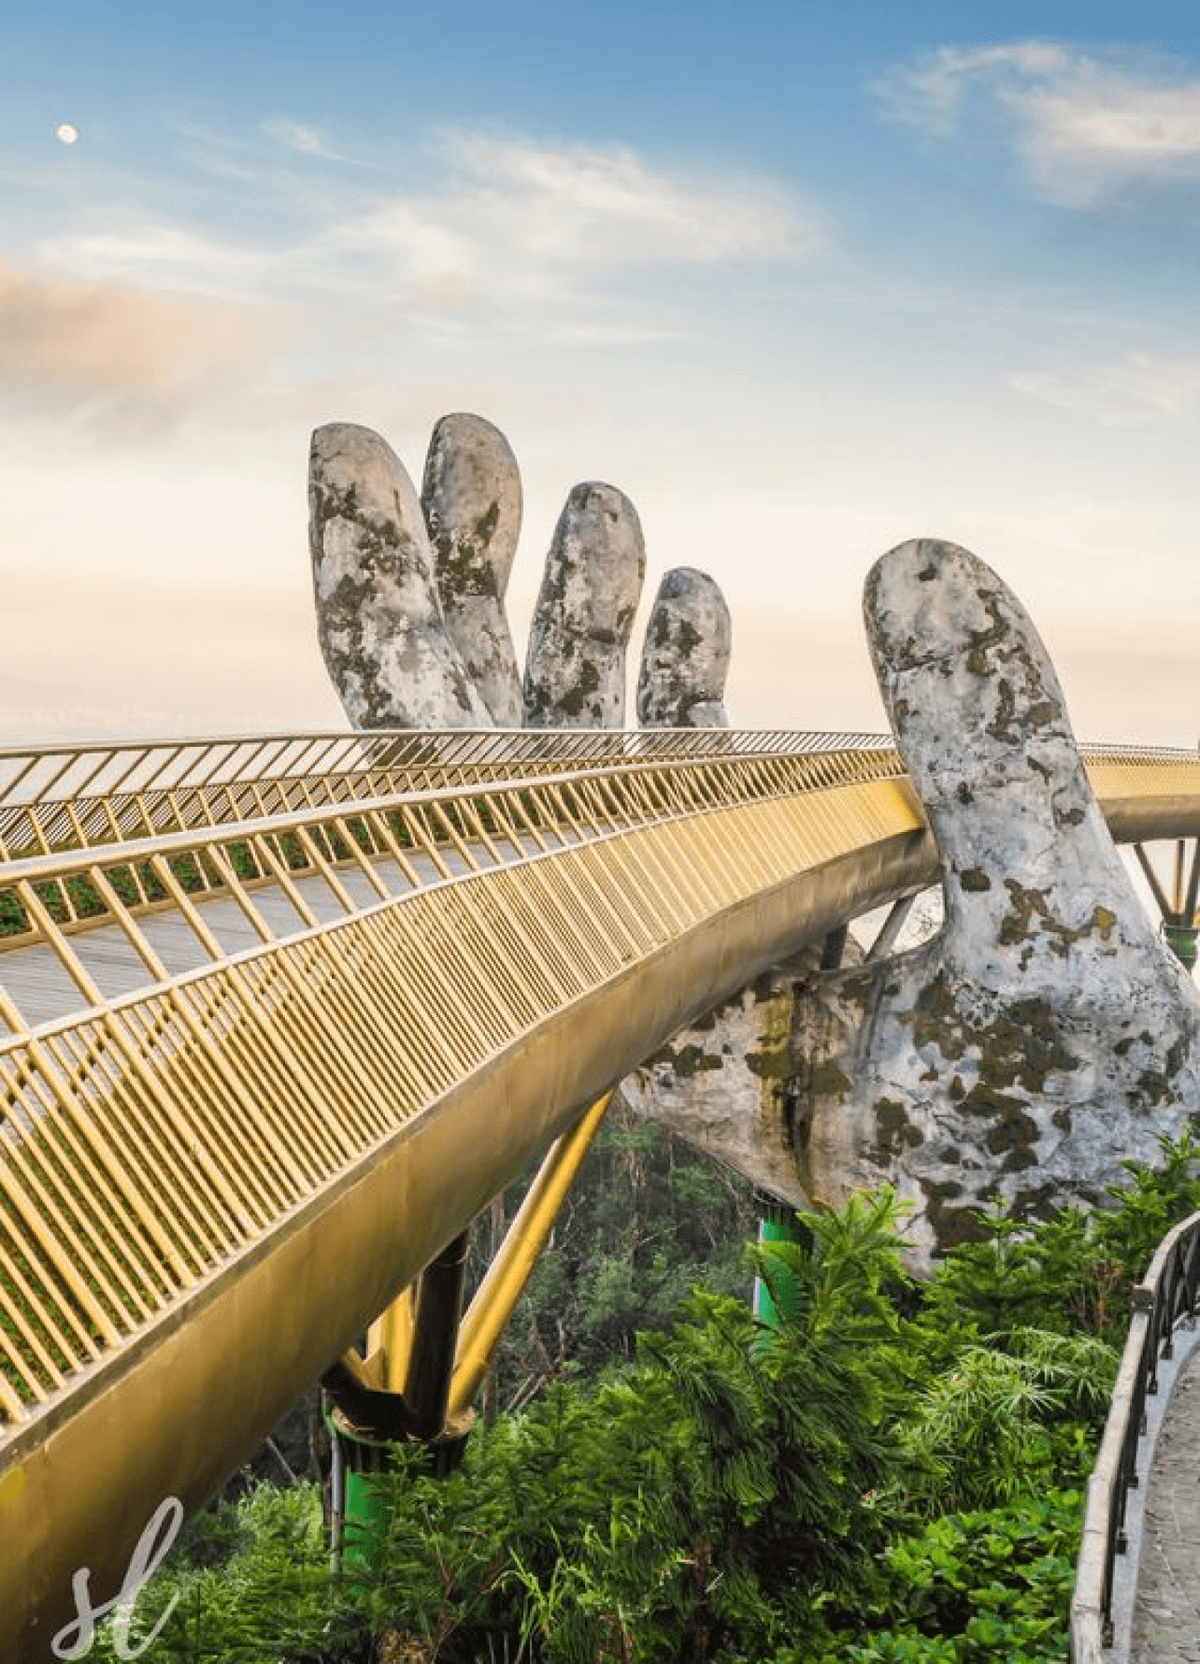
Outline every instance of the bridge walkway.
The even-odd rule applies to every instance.
[[[290,871],[287,885],[266,878],[244,886],[242,898],[220,893],[197,894],[191,897],[202,932],[169,900],[157,911],[144,910],[138,918],[138,931],[168,979],[185,975],[219,959],[231,959],[268,941],[280,941],[313,927],[329,925],[379,903],[492,866],[515,863],[537,855],[540,848],[531,834],[518,834],[501,856],[476,840],[465,840],[463,852],[452,847],[440,849],[438,860],[419,850],[409,850],[405,866],[389,855],[362,852],[362,858],[329,862],[329,874]],[[72,977],[61,953],[51,941],[27,942],[18,936],[0,939],[0,984],[31,1028],[83,1013],[93,1002]],[[90,923],[83,918],[66,937],[75,956],[105,1004],[135,993],[158,981],[127,930],[118,924]],[[584,841],[584,833],[568,829],[561,838],[561,847]],[[251,836],[257,828],[251,822],[243,829]]]
[[[1139,1546],[1136,1587],[1132,1617],[1131,1664],[1200,1664],[1200,1351],[1197,1347],[1183,1365],[1174,1384],[1144,1488]]]

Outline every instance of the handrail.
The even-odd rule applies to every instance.
[[[0,749],[0,861],[37,853],[238,820],[405,790],[536,776],[580,768],[854,751],[892,751],[891,737],[877,733],[714,729],[588,730],[444,730],[433,732],[393,730],[325,731]],[[1110,744],[1082,747],[1088,765],[1143,763],[1162,765],[1196,764],[1198,754],[1184,749]]]
[[[1112,1611],[1116,1556],[1126,1551],[1125,1516],[1129,1489],[1138,1484],[1137,1448],[1144,1429],[1145,1399],[1158,1391],[1158,1362],[1172,1357],[1174,1325],[1196,1312],[1200,1273],[1200,1213],[1195,1213],[1172,1229],[1161,1242],[1142,1281],[1132,1289],[1132,1318],[1112,1397],[1112,1405],[1095,1467],[1088,1482],[1083,1530],[1070,1617],[1070,1656],[1074,1664],[1100,1664],[1113,1641]]]
[[[888,747],[886,736],[771,731],[657,730],[443,730],[432,732],[405,730],[339,731],[0,749],[0,857],[153,832],[177,825],[220,821],[406,788],[492,780],[629,761],[652,763]]]
[[[76,1075],[87,1083],[88,1117],[114,1084],[91,1054],[111,1050],[108,1032],[154,1002],[172,1011],[211,977],[239,986],[258,975],[271,990],[253,1009],[256,1017],[277,999],[283,968],[303,960],[304,997],[317,997],[332,969],[316,970],[323,934],[384,933],[398,920],[451,917],[503,1007],[502,1031],[536,992],[557,1004],[576,995],[574,957],[587,961],[592,934],[607,948],[621,939],[609,903],[593,894],[591,872],[607,865],[640,920],[606,975],[640,957],[645,920],[661,904],[674,920],[686,901],[704,919],[723,882],[750,883],[751,850],[721,844],[722,827],[760,825],[773,862],[772,882],[789,883],[802,853],[840,852],[898,832],[920,834],[920,819],[895,771],[894,753],[846,753],[584,771],[514,783],[406,794],[276,818],[24,859],[0,868],[0,902],[19,915],[0,962],[0,1177],[0,1210],[7,1201],[28,1223],[40,1219],[45,1203],[21,1198],[4,1162],[30,1162],[31,1197],[65,1183],[73,1199],[61,1203],[64,1220],[76,1207],[69,1170],[42,1171],[51,1110]],[[11,1336],[0,1325],[0,1424],[17,1413],[16,1399],[43,1399],[54,1372],[39,1384],[38,1334]],[[405,973],[406,998],[425,1001],[433,1020],[429,1047],[440,1056],[455,1024],[474,1036],[481,996],[464,1001],[433,971],[429,985]],[[23,968],[32,948],[36,979],[56,960],[68,1000],[47,1021],[28,1016]],[[546,883],[575,862],[583,876],[560,942],[543,936]],[[105,986],[111,941],[93,956],[89,932],[113,926],[127,949],[119,987]],[[137,1035],[155,1069],[173,1066],[179,1040],[163,1041],[169,1022],[156,1008],[153,1036]],[[168,906],[189,942],[185,965],[167,963],[158,904]],[[219,897],[241,922],[240,940],[230,941],[202,904]],[[368,971],[351,983],[345,1022],[379,1028],[379,1016],[355,1003]],[[530,911],[506,928],[500,898],[511,890]],[[195,1022],[209,1041],[226,1039],[223,1018]],[[71,1035],[95,1028],[98,1037],[75,1056]],[[533,958],[514,983],[506,965],[529,952]],[[714,837],[713,853],[698,861],[693,844]],[[110,1164],[122,1174],[137,1157],[120,1154]],[[37,1303],[25,1291],[12,1322]],[[0,1211],[0,1255],[10,1223]],[[22,1155],[30,1137],[40,1153]]]
[[[258,787],[247,801],[223,785],[226,801],[215,804],[203,782],[159,795],[136,794],[137,819],[115,813],[111,798],[99,827],[87,827],[77,805],[48,803],[54,813],[69,814],[77,835],[59,843],[43,818],[37,843],[0,860],[0,953],[42,944],[61,968],[43,979],[44,956],[30,971],[48,999],[35,1023],[79,1008],[74,988],[90,1006],[101,994],[78,958],[78,933],[115,924],[143,966],[155,968],[155,954],[134,930],[134,918],[168,905],[187,911],[187,897],[227,897],[261,937],[265,927],[244,890],[267,884],[289,892],[291,928],[316,921],[293,891],[310,878],[337,915],[351,905],[339,874],[355,873],[380,897],[447,877],[448,868],[518,858],[540,843],[570,840],[712,805],[903,778],[903,765],[895,748],[876,741],[859,749],[830,746],[835,735],[774,735],[767,746],[751,745],[757,736],[697,730],[607,737],[607,754],[581,762],[590,732],[535,735],[541,755],[490,748],[496,735],[473,735],[475,760],[491,755],[492,778],[421,780],[380,771],[307,777],[298,803],[267,801]],[[1131,758],[1099,746],[1089,751],[1088,769],[1117,837],[1154,835],[1156,816],[1182,832],[1181,803],[1200,829],[1200,760],[1190,754],[1148,750]],[[24,1032],[23,999],[0,991],[0,1034]],[[407,733],[383,737],[411,759],[429,737]],[[132,973],[109,963],[112,993],[130,991]],[[343,735],[336,740],[342,764],[350,758]],[[504,857],[490,847],[493,834],[508,848]]]
[[[306,929],[274,936],[274,898],[205,835],[206,857],[227,884],[219,909],[263,923],[255,946],[228,946],[178,883],[174,912],[134,919],[107,863],[131,848],[91,851],[100,894],[146,969],[142,988],[88,1000],[88,927],[57,926],[25,865],[30,922],[76,976],[83,1009],[0,1044],[0,1395],[0,1530],[23,1554],[0,1558],[0,1634],[18,1644],[67,1620],[78,1569],[87,1566],[97,1598],[118,1588],[137,1533],[168,1495],[194,1506],[482,1205],[630,1069],[687,1024],[841,919],[933,881],[937,861],[908,784],[894,775],[853,784],[815,780],[836,758],[742,760],[580,775],[576,783],[480,787],[442,804],[396,803],[411,827],[411,845],[378,810],[384,896],[367,897],[368,876],[334,864],[355,840],[306,825],[312,863],[350,899]],[[162,942],[180,919],[213,945],[195,968],[173,971]],[[265,867],[280,853],[271,828],[257,834]],[[406,862],[420,881],[390,892]],[[161,853],[156,870],[164,887],[175,875]]]

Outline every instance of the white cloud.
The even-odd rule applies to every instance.
[[[265,125],[274,142],[269,153],[228,155],[205,137],[197,165],[254,190],[258,211],[254,220],[189,223],[160,201],[156,210],[127,204],[123,212],[43,240],[36,251],[42,263],[89,282],[112,278],[151,287],[241,298],[278,295],[401,306],[453,330],[506,307],[552,332],[569,309],[573,328],[627,341],[671,332],[671,321],[644,315],[645,279],[664,269],[768,266],[810,261],[828,248],[824,230],[790,192],[772,181],[658,166],[629,148],[550,144],[465,131],[441,133],[401,184],[380,165],[368,168],[341,155],[316,127],[279,119]],[[309,157],[349,164],[313,175]],[[640,282],[639,299],[624,284],[635,277]]]
[[[271,380],[272,361],[284,340],[284,317],[278,311],[192,294],[149,289],[110,279],[101,283],[80,282],[10,264],[0,254],[0,415],[17,409],[86,430],[107,441],[133,439],[158,445],[190,416],[222,406],[246,407],[250,391]]]
[[[277,118],[263,123],[263,132],[298,154],[332,161],[345,162],[353,160],[332,146],[323,133],[317,127],[283,118]]]
[[[1200,360],[1166,359],[1142,352],[1132,352],[1116,362],[1016,373],[1006,379],[1016,391],[1060,409],[1091,418],[1105,426],[1142,426],[1156,422],[1185,420],[1194,417],[1200,409]]]
[[[1046,195],[1068,202],[1088,201],[1113,184],[1200,175],[1200,74],[1184,61],[1113,49],[1090,52],[1060,43],[1026,40],[975,48],[941,47],[897,67],[874,89],[888,115],[944,139],[961,134],[983,117],[1000,118],[1003,136],[1014,147],[1028,176]]]
[[[556,299],[572,294],[602,274],[665,266],[790,262],[814,257],[826,244],[821,228],[783,190],[760,181],[714,180],[656,169],[628,148],[558,147],[459,131],[442,139],[446,176],[439,192],[394,194],[332,229],[325,242],[330,249],[370,251],[388,260],[399,277],[425,299],[461,306],[483,293]]]
[[[125,230],[71,233],[44,241],[38,252],[45,263],[58,266],[82,280],[130,279],[165,288],[185,287],[198,292],[225,293],[243,289],[251,280],[267,273],[276,260],[267,250],[248,247],[176,224],[148,221],[129,225]]]

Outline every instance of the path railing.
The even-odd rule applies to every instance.
[[[1070,1621],[1070,1654],[1073,1664],[1101,1664],[1113,1642],[1113,1594],[1117,1555],[1126,1552],[1126,1509],[1129,1490],[1146,1477],[1138,1472],[1138,1447],[1145,1425],[1145,1400],[1157,1392],[1159,1363],[1172,1357],[1174,1328],[1179,1321],[1195,1315],[1200,1277],[1200,1212],[1175,1226],[1162,1241],[1142,1281],[1132,1290],[1132,1319],[1112,1398],[1112,1406],[1095,1468],[1088,1483],[1084,1522]]]
[[[583,770],[804,756],[815,759],[846,753],[888,756],[887,773],[903,772],[890,736],[864,732],[750,731],[723,729],[645,730],[490,730],[313,732],[0,749],[0,861],[311,809],[400,793],[532,778]],[[1113,781],[1126,791],[1132,771],[1142,776],[1144,791],[1193,794],[1197,757],[1195,752],[1148,746],[1086,745],[1081,749],[1095,788],[1102,798]]]
[[[532,777],[581,769],[891,749],[890,739],[876,734],[659,729],[550,731],[449,730],[430,733],[405,730],[302,733],[0,749],[0,859],[282,813],[400,792]]]

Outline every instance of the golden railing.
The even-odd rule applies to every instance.
[[[298,734],[0,750],[0,859],[294,811],[391,793],[616,766],[880,749],[890,743],[878,735],[688,729],[635,731],[442,731],[426,734],[403,730]]]
[[[0,1315],[0,1414],[16,1420],[189,1279],[217,1243],[230,1252],[323,1171],[316,1153],[350,1155],[479,1062],[488,1051],[691,921],[689,906],[718,904],[739,864],[737,844],[721,846],[738,815],[791,801],[789,830],[765,870],[781,882],[780,850],[799,866],[920,824],[907,797],[852,789],[898,776],[896,753],[883,749],[724,756],[691,763],[625,763],[504,786],[414,792],[10,861],[0,874],[0,1014],[10,1034],[0,1047],[4,1088],[1,1247]],[[377,1001],[414,1010],[414,1026],[388,1042],[411,1087],[404,1102],[373,1119],[368,1092],[345,1123],[336,1108],[343,1098],[306,1043],[319,1033],[327,1046],[379,1026]],[[263,1166],[228,1155],[231,1058],[249,1065],[259,1053],[314,1085],[302,1119],[248,1120],[241,1129]],[[1185,754],[1094,751],[1090,769],[1103,787],[1121,783],[1125,802],[1197,789],[1200,761]],[[31,981],[56,973],[58,995],[82,1016],[34,1035],[19,992],[32,948],[40,951]],[[170,1093],[189,1046],[209,1060],[178,1102]],[[335,974],[326,961],[365,967],[330,1006]],[[735,889],[764,881],[749,843]],[[620,880],[602,896],[589,876],[599,862]],[[168,1218],[163,1205],[178,1189],[189,1205]],[[111,1120],[119,1093],[128,1093],[128,1121]],[[302,1008],[304,1034],[288,1033]]]
[[[31,947],[49,950],[87,1017],[32,1033],[11,991],[0,995],[9,1038],[0,1048],[3,1089],[0,1246],[0,1409],[14,1421],[224,1255],[237,1249],[317,1183],[529,1027],[724,902],[845,845],[836,833],[849,816],[870,839],[895,829],[851,783],[841,787],[837,809],[816,806],[830,777],[861,783],[895,770],[886,752],[682,764],[530,781],[509,788],[456,788],[12,862],[0,874],[0,914],[10,920],[0,974],[11,990]],[[154,991],[109,1001],[100,979],[114,968],[110,942],[103,972],[88,953],[103,926],[115,927],[127,951],[120,969]],[[205,912],[215,897],[229,903],[256,947],[230,954]],[[196,964],[173,980],[153,931],[166,912],[176,947],[185,939]],[[806,827],[779,819],[779,804],[811,794]],[[401,1069],[405,1088],[384,1105],[376,1082]],[[743,822],[764,845],[736,846]],[[900,825],[918,824],[905,804]]]
[[[288,813],[388,794],[638,764],[645,766],[741,758],[894,751],[889,737],[876,734],[686,729],[625,731],[405,731],[328,732],[0,749],[0,860]],[[1093,773],[1114,766],[1124,781],[1134,765],[1141,771],[1165,770],[1186,774],[1196,754],[1157,747],[1085,747]]]

